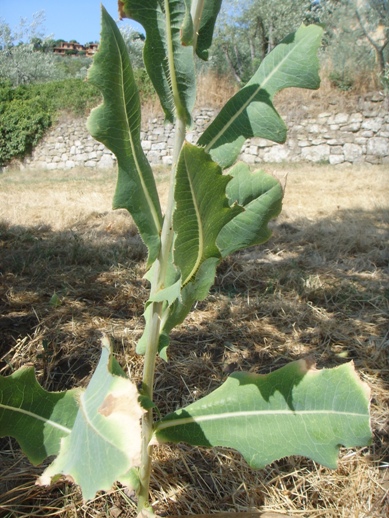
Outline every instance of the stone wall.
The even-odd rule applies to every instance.
[[[354,109],[347,113],[326,111],[314,116],[310,115],[308,108],[303,107],[298,115],[281,113],[289,129],[286,143],[281,145],[259,138],[248,139],[243,148],[241,159],[251,164],[265,162],[296,162],[300,161],[325,162],[335,165],[346,163],[389,163],[389,114],[384,100],[380,97],[368,100],[360,99]],[[38,145],[31,156],[25,160],[23,166],[27,168],[58,169],[70,169],[78,166],[88,167],[111,168],[115,163],[115,157],[101,144],[95,141],[88,133],[83,119],[71,119],[63,117],[48,133]],[[147,121],[141,133],[142,146],[151,164],[170,164],[173,144],[173,128],[172,124],[164,125],[161,116]],[[217,113],[212,109],[201,109],[194,113],[194,130],[188,134],[188,140],[194,142]]]

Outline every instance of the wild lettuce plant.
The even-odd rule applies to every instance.
[[[146,277],[150,284],[150,296],[145,306],[145,327],[136,352],[144,357],[143,380],[139,388],[125,375],[112,354],[108,338],[104,336],[101,359],[87,387],[56,393],[47,392],[37,383],[32,367],[21,368],[10,376],[0,378],[0,436],[14,436],[30,460],[37,465],[51,455],[57,456],[38,480],[42,484],[48,484],[62,475],[80,485],[85,499],[92,499],[98,490],[109,490],[115,482],[131,485],[137,495],[139,512],[149,508],[149,490],[153,445],[168,442],[181,442],[208,447],[221,446],[237,449],[253,468],[261,468],[276,459],[293,454],[304,455],[329,467],[336,467],[339,447],[363,446],[369,443],[371,435],[369,420],[369,390],[359,379],[351,362],[332,369],[316,370],[310,362],[302,359],[266,375],[241,372],[232,373],[219,388],[186,407],[164,416],[154,411],[153,395],[156,355],[168,361],[169,336],[173,328],[183,322],[196,301],[204,300],[213,284],[218,264],[233,252],[265,242],[271,234],[267,223],[281,211],[283,191],[276,179],[237,160],[243,143],[250,137],[260,137],[279,142],[286,140],[286,126],[273,105],[274,94],[286,87],[319,88],[317,53],[323,30],[315,25],[303,26],[283,40],[264,60],[249,82],[229,100],[195,144],[186,141],[186,131],[191,124],[196,92],[195,59],[207,59],[221,0],[119,0],[120,14],[141,23],[146,33],[144,63],[159,98],[167,120],[175,124],[175,140],[172,160],[169,197],[166,207],[161,208],[152,169],[141,147],[141,105],[127,49],[115,22],[103,7],[100,47],[89,73],[89,81],[100,88],[104,102],[91,113],[87,126],[93,137],[106,145],[117,156],[118,172],[113,208],[126,208],[131,215],[148,250]]]

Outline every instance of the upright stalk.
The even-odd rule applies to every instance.
[[[171,25],[169,1],[165,0],[166,33],[171,36],[166,39],[171,87],[176,110],[175,137],[173,151],[173,161],[171,169],[169,195],[161,233],[161,245],[159,255],[156,261],[156,265],[151,287],[151,296],[165,287],[167,271],[171,255],[174,236],[173,225],[174,197],[175,180],[179,156],[185,139],[186,129],[185,113],[180,99],[174,62],[173,43],[171,33],[172,29]],[[140,478],[140,489],[138,499],[138,513],[149,506],[149,488],[151,472],[152,452],[153,448],[150,444],[153,432],[153,411],[151,407],[145,414],[142,421],[142,444]],[[160,302],[152,302],[152,308],[151,327],[146,348],[143,378],[143,385],[148,393],[148,397],[152,400],[153,396],[155,364],[158,351],[158,345],[164,305]]]
[[[173,152],[173,162],[171,170],[169,194],[167,206],[161,233],[161,246],[156,268],[155,276],[151,288],[151,293],[155,293],[164,287],[169,259],[171,254],[174,236],[173,225],[174,197],[175,178],[176,174],[178,158],[185,138],[185,121],[179,118],[176,121],[175,136]],[[142,420],[142,444],[140,478],[140,489],[138,497],[138,512],[145,508],[149,507],[149,489],[151,472],[152,452],[153,447],[149,444],[153,433],[153,411],[152,408],[147,411]],[[143,377],[143,385],[146,389],[148,393],[148,397],[152,400],[153,396],[155,364],[157,355],[162,313],[163,313],[163,303],[155,301],[152,305],[152,312],[151,329],[145,355]]]
[[[153,431],[153,412],[150,408],[142,418],[142,436],[141,457],[140,480],[140,486],[138,502],[138,512],[149,506],[148,501],[149,489],[151,470],[151,460],[152,446],[149,445]],[[162,308],[162,303],[153,303],[152,314],[152,328],[145,355],[143,378],[143,385],[148,392],[148,396],[152,399],[153,395],[154,376],[155,368],[155,363],[158,347],[161,314]]]

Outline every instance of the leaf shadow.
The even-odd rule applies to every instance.
[[[353,358],[358,370],[374,373],[382,387],[382,395],[389,389],[389,364],[385,341],[389,295],[387,284],[389,210],[345,210],[339,209],[336,215],[311,221],[303,217],[292,221],[279,220],[273,225],[274,235],[267,244],[234,255],[220,264],[214,287],[206,300],[197,304],[184,323],[172,333],[168,363],[158,361],[156,376],[156,402],[162,415],[184,407],[215,389],[233,372],[244,371],[254,374],[266,374],[299,358],[313,357],[320,366],[335,366]],[[141,361],[135,362],[135,344],[143,328],[143,305],[148,295],[147,285],[142,279],[146,251],[137,236],[103,229],[91,233],[86,227],[57,232],[48,227],[16,227],[5,223],[0,226],[0,252],[1,374],[9,374],[23,364],[34,363],[39,380],[46,389],[59,390],[85,384],[100,355],[100,331],[104,330],[114,337],[115,353],[122,365],[130,364],[134,380],[141,380]],[[253,502],[230,474],[226,450],[217,458],[214,451],[200,448],[191,451],[183,444],[155,460],[154,468],[160,486],[168,492],[177,474],[177,486],[182,488],[184,501],[191,502],[193,512],[202,512],[198,497],[198,483],[211,510],[234,510],[236,494],[249,507]],[[34,489],[23,511],[33,515],[53,489],[33,487],[37,471],[23,460],[23,471],[13,479],[3,478],[8,488],[23,486],[27,478]],[[293,491],[295,465],[293,460],[285,460],[256,475],[250,492],[255,495],[255,505],[261,505],[262,482],[273,484],[272,479],[281,473]],[[388,443],[387,416],[374,424],[374,455],[385,457]],[[22,463],[17,447],[5,447],[3,469],[9,470],[9,456]],[[170,510],[170,514],[189,511],[178,502],[170,501],[160,507]],[[21,498],[10,506],[15,513],[25,500]],[[59,296],[59,305],[49,304],[54,291]],[[271,389],[263,389],[265,398],[271,395]],[[193,470],[189,473],[185,464],[193,465]],[[153,492],[159,491],[155,479]],[[228,452],[228,459],[234,458],[234,453]],[[288,399],[288,389],[281,388]],[[0,505],[6,501],[5,490]],[[312,467],[311,462],[302,465]]]
[[[232,373],[229,377],[238,380],[240,386],[251,385],[256,387],[265,401],[269,403],[271,398],[278,392],[282,395],[287,405],[291,411],[295,411],[295,407],[293,401],[293,396],[294,388],[300,384],[309,369],[309,362],[301,360],[289,364],[279,369],[268,374],[261,374],[238,372]]]

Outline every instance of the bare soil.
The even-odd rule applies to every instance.
[[[258,472],[250,469],[238,453],[228,449],[209,450],[182,445],[157,448],[152,479],[152,500],[156,513],[163,515],[256,511],[275,511],[297,517],[385,517],[389,515],[388,383],[389,379],[388,299],[389,173],[384,166],[336,167],[295,164],[263,167],[287,185],[283,213],[273,224],[273,237],[265,245],[235,254],[221,265],[209,297],[194,308],[185,322],[173,332],[169,363],[158,362],[156,378],[156,402],[163,414],[193,401],[217,387],[232,371],[268,372],[298,358],[312,356],[320,369],[353,360],[362,379],[370,385],[373,441],[369,448],[341,450],[338,470],[332,471],[300,456],[283,459]],[[141,379],[142,361],[133,351],[143,328],[142,311],[149,291],[142,277],[145,271],[145,251],[130,217],[123,211],[112,212],[110,206],[115,180],[114,171],[88,172],[6,172],[0,178],[0,374],[7,376],[26,363],[35,366],[38,379],[45,389],[58,390],[86,384],[99,358],[101,331],[111,335],[118,360],[136,382]],[[99,494],[92,502],[83,502],[78,488],[62,480],[49,488],[34,485],[43,468],[30,466],[13,439],[0,438],[0,515],[5,517],[48,516],[73,517],[136,517],[135,504],[122,486],[116,486],[110,494]],[[166,173],[161,169],[156,176],[163,198],[166,190]]]

